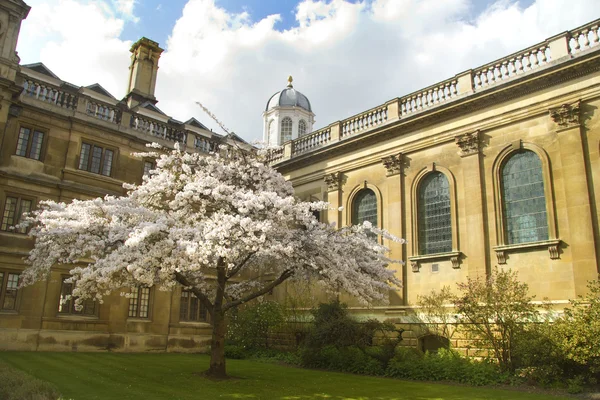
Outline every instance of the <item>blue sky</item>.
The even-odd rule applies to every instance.
[[[221,131],[194,102],[200,101],[232,130],[249,141],[262,139],[263,133],[263,112],[267,100],[273,93],[284,88],[289,75],[294,76],[294,87],[309,98],[316,116],[316,129],[410,93],[530,46],[565,30],[572,29],[600,16],[600,0],[367,0],[360,2],[353,0],[24,0],[33,7],[22,27],[17,49],[23,63],[42,62],[63,80],[82,86],[99,83],[117,98],[123,98],[126,91],[131,44],[142,36],[156,40],[165,50],[160,59],[156,90],[157,106],[170,116],[183,121],[195,117],[217,131]]]
[[[165,46],[168,38],[177,19],[181,18],[183,9],[188,0],[138,0],[135,7],[136,14],[139,18],[138,23],[130,22],[125,25],[121,38],[134,41],[143,36],[149,37]],[[259,21],[268,15],[279,14],[282,19],[274,25],[276,30],[283,31],[299,25],[294,16],[298,0],[216,0],[217,5],[232,13],[247,12],[253,22]],[[469,17],[474,18],[492,4],[493,0],[473,0],[470,5]],[[525,8],[532,4],[534,0],[522,0],[518,3]],[[352,0],[353,4],[358,1]]]

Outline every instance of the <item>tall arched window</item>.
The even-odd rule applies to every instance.
[[[434,171],[425,176],[419,186],[418,195],[418,223],[419,245],[419,254],[423,255],[443,253],[452,251],[452,235],[450,191],[448,179],[443,173]]]
[[[305,121],[300,119],[298,127],[298,132],[299,136],[302,136],[306,134],[307,130],[307,125]]]
[[[279,144],[282,144],[292,139],[292,122],[291,118],[287,117],[284,117],[281,123],[281,143]]]
[[[537,154],[529,150],[522,150],[515,153],[507,159],[502,167],[501,174],[503,209],[505,221],[506,239],[506,244],[515,244],[548,240],[548,221],[546,211],[546,202],[544,189],[543,174],[541,161]]]
[[[377,207],[377,201],[375,193],[370,189],[363,189],[358,192],[354,198],[352,212],[352,223],[357,225],[361,224],[365,221],[369,221],[373,226],[377,226],[378,222]]]

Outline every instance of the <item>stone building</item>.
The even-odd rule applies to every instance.
[[[333,209],[320,219],[341,226],[368,220],[409,241],[407,245],[391,244],[392,256],[406,262],[395,267],[404,284],[401,290],[390,294],[390,305],[353,309],[359,313],[407,321],[418,296],[470,277],[485,276],[494,267],[515,269],[539,299],[548,298],[559,307],[585,291],[586,283],[598,275],[600,176],[600,50],[597,20],[507,56],[314,131],[314,115],[308,98],[293,88],[292,83],[269,99],[263,114],[265,141],[282,147],[273,154],[272,164],[292,182],[299,198],[329,200]],[[133,158],[130,153],[144,151],[146,143],[157,142],[167,147],[179,142],[187,151],[210,152],[218,142],[241,141],[236,135],[219,136],[193,118],[180,123],[159,110],[154,93],[161,48],[146,37],[133,44],[127,96],[119,101],[97,83],[81,88],[59,78],[42,64],[20,65],[15,50],[21,22],[30,9],[22,0],[0,0],[0,247],[0,349],[55,350],[185,351],[205,349],[211,328],[197,299],[184,291],[163,292],[141,288],[131,300],[113,293],[102,305],[89,303],[80,311],[59,300],[70,292],[71,286],[63,281],[69,270],[57,266],[49,280],[18,290],[17,284],[24,257],[33,244],[25,231],[11,230],[22,214],[44,199],[66,201],[123,193],[123,182],[140,182],[145,171],[153,167],[153,160]]]
[[[134,158],[131,153],[147,151],[145,144],[155,142],[170,148],[177,142],[189,152],[210,152],[219,143],[235,141],[246,147],[236,135],[221,136],[212,132],[193,117],[183,123],[170,117],[158,108],[154,92],[161,49],[156,42],[143,38],[132,45],[127,96],[119,101],[97,83],[82,88],[62,80],[42,64],[20,65],[15,50],[21,22],[27,15],[29,7],[20,0],[2,0],[0,4],[0,159],[0,337],[0,348],[36,350],[88,350],[113,348],[134,350],[182,350],[201,347],[210,336],[210,326],[206,321],[206,314],[195,297],[179,290],[169,293],[146,288],[136,291],[136,298],[130,300],[117,294],[108,297],[103,305],[88,302],[82,311],[76,311],[71,303],[61,304],[60,299],[71,292],[71,285],[64,282],[69,270],[58,266],[47,281],[17,291],[18,276],[24,265],[22,260],[32,246],[32,239],[27,236],[25,230],[13,230],[22,213],[34,208],[39,201],[46,199],[69,202],[73,199],[88,199],[106,195],[124,195],[123,182],[141,183],[143,174],[154,167],[153,160]]]

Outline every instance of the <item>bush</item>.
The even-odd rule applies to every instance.
[[[503,371],[515,372],[516,367],[513,346],[516,342],[518,336],[523,334],[525,323],[537,319],[539,314],[536,305],[532,304],[533,296],[528,295],[528,285],[518,281],[516,272],[496,268],[487,279],[468,279],[466,283],[459,283],[458,287],[462,292],[454,301],[459,318],[460,326],[467,336],[473,339],[477,348],[490,348],[498,364]]]
[[[453,381],[478,386],[502,383],[508,381],[509,375],[501,373],[496,365],[487,361],[476,361],[460,356],[456,351],[441,349],[436,353],[421,353],[415,349],[401,349],[390,362],[386,371],[386,376],[416,380],[431,381]]]
[[[563,353],[565,358],[572,362],[571,376],[585,371],[596,376],[600,376],[600,282],[593,281],[588,284],[589,294],[571,301],[571,308],[566,308],[564,317],[556,321],[553,331],[553,338],[558,347]]]
[[[56,400],[61,396],[55,387],[49,383],[35,378],[23,372],[0,363],[0,400]]]
[[[227,336],[228,344],[238,346],[246,350],[257,349],[267,349],[270,347],[269,338],[269,334],[275,329],[281,326],[284,321],[285,311],[284,306],[276,302],[270,301],[264,301],[233,312],[229,317],[228,331]]]

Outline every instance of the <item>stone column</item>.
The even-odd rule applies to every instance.
[[[591,175],[585,158],[587,145],[580,120],[580,104],[578,102],[571,104],[565,104],[549,111],[551,119],[555,122],[556,131],[558,138],[560,157],[560,166],[565,196],[565,206],[568,219],[568,226],[558,227],[561,236],[568,232],[563,239],[569,247],[572,262],[576,296],[585,293],[587,282],[598,277],[596,233],[594,227],[593,220],[590,184]]]
[[[343,175],[341,172],[337,172],[325,175],[324,180],[327,186],[327,200],[330,205],[327,216],[327,224],[335,223],[336,228],[341,228],[342,224],[342,211],[339,210],[342,205],[342,179]]]
[[[489,238],[484,210],[485,198],[484,186],[482,171],[482,164],[480,148],[480,131],[455,136],[455,142],[459,148],[459,154],[462,159],[461,164],[463,192],[459,194],[458,203],[465,218],[466,234],[462,241],[461,249],[467,256],[467,265],[469,277],[484,276],[490,272],[490,264],[489,255],[487,251]]]
[[[406,210],[405,191],[404,170],[406,159],[402,153],[382,158],[382,162],[387,171],[386,173],[387,199],[386,204],[388,216],[386,229],[391,233],[402,238],[406,238],[407,225],[406,222]],[[390,255],[392,259],[401,259],[405,264],[397,266],[398,270],[397,277],[401,279],[403,284],[401,292],[390,292],[390,305],[405,305],[407,298],[407,259],[406,244],[393,243],[384,243],[392,250]]]

